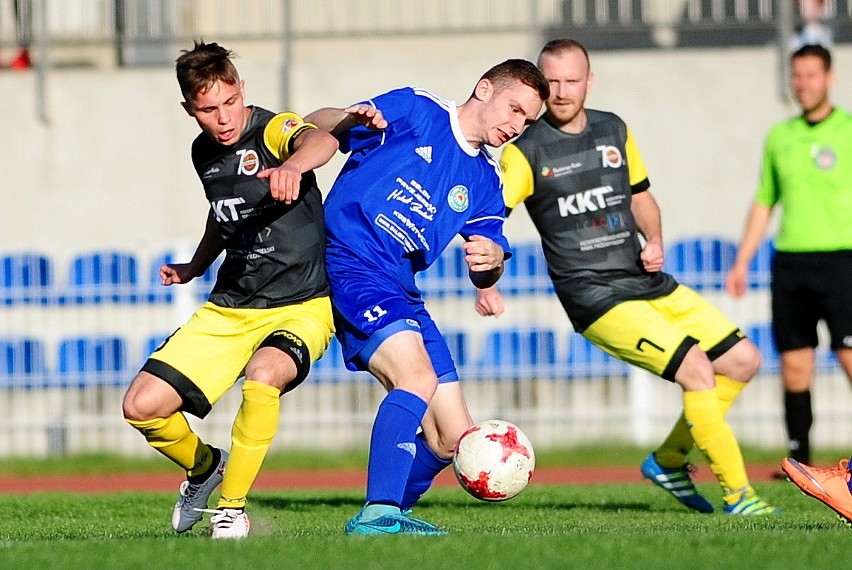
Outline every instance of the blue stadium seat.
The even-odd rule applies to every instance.
[[[206,301],[216,281],[218,272],[224,260],[224,255],[220,255],[208,268],[202,276],[196,278],[192,281],[191,285],[195,287],[196,295],[201,301]]]
[[[539,329],[493,330],[486,338],[483,352],[478,361],[477,375],[484,379],[552,378],[557,374],[556,336],[554,331]]]
[[[607,353],[579,334],[570,333],[566,372],[568,379],[596,379],[627,378],[630,368],[628,364]]]
[[[178,290],[176,288],[184,285],[174,285],[166,287],[161,284],[160,269],[163,264],[188,261],[176,259],[174,253],[170,251],[156,256],[150,265],[149,282],[145,284],[146,290],[143,298],[152,303],[173,303]],[[192,288],[192,294],[201,301],[206,301],[215,283],[219,269],[224,259],[224,255],[220,255],[201,276],[194,279],[188,286]]]
[[[766,289],[770,287],[771,281],[771,267],[775,252],[774,243],[773,239],[768,239],[761,243],[752,260],[750,265],[748,285],[750,289]]]
[[[129,382],[131,373],[127,368],[127,351],[125,341],[118,337],[96,337],[78,337],[65,339],[59,344],[58,361],[58,370],[61,385],[83,387],[89,385],[121,385]]]
[[[332,337],[329,345],[322,357],[312,365],[307,381],[321,383],[337,383],[350,380],[349,376],[354,374],[347,370],[344,363],[341,346],[336,337]]]
[[[831,372],[841,370],[841,366],[834,352],[825,347],[820,346],[816,349],[815,360],[815,367],[818,372]]]
[[[0,371],[0,387],[6,388],[11,387],[24,387],[28,388],[44,384],[46,377],[46,366],[44,345],[41,341],[31,338],[5,338],[0,340],[0,353],[4,362]]]
[[[772,328],[771,323],[761,323],[749,327],[745,332],[747,336],[758,348],[761,354],[762,360],[760,371],[762,373],[778,373],[780,370],[780,356],[776,348],[773,337]]]
[[[152,335],[147,338],[144,344],[143,349],[143,357],[147,360],[147,357],[161,346],[164,342],[172,333],[162,333],[160,334]]]
[[[160,333],[158,334],[150,335],[143,341],[138,363],[135,367],[137,369],[141,367],[152,353],[161,346],[164,342],[172,333]]]
[[[63,304],[80,304],[93,303],[98,304],[107,302],[120,303],[136,303],[140,301],[138,289],[138,262],[132,254],[111,251],[78,255],[72,262],[68,282],[68,290],[60,299]]]
[[[500,281],[500,288],[506,295],[532,295],[553,293],[553,287],[549,276],[546,262],[539,242],[526,242],[512,245],[513,255],[506,263],[506,270]]]
[[[160,268],[165,264],[174,262],[174,256],[172,252],[167,252],[155,257],[151,264],[148,283],[144,284],[147,288],[145,295],[147,302],[152,303],[171,303],[174,299],[174,286],[167,287],[162,285],[160,274]]]
[[[687,239],[675,242],[666,255],[666,269],[681,283],[699,291],[712,289],[719,290],[723,289],[725,276],[727,272],[733,264],[736,252],[736,243],[716,238],[699,238]]]
[[[425,297],[439,298],[469,294],[473,293],[474,289],[468,278],[468,267],[464,260],[464,251],[460,244],[453,244],[446,249],[430,268],[416,275],[417,286]]]
[[[772,336],[772,327],[770,323],[764,323],[751,326],[747,329],[746,334],[759,349],[763,358],[760,373],[771,374],[780,373],[781,365],[781,360]],[[818,346],[815,351],[815,367],[817,372],[832,372],[838,370],[840,366],[835,354],[825,346]]]
[[[447,344],[456,366],[461,376],[463,377],[467,376],[467,369],[471,364],[471,351],[469,338],[466,332],[462,330],[444,330],[442,334]]]
[[[49,302],[53,283],[53,270],[51,262],[47,256],[40,254],[27,252],[4,255],[0,261],[0,281],[2,302],[9,306],[19,303],[34,303],[45,304]]]

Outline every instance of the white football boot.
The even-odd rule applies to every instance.
[[[212,539],[242,539],[248,536],[250,528],[250,521],[244,509],[221,508],[211,512],[217,513],[211,517],[212,533]]]
[[[201,483],[195,484],[186,481],[182,482],[179,491],[180,495],[174,507],[172,517],[172,526],[176,532],[181,533],[190,530],[196,523],[202,519],[204,510],[207,509],[210,496],[217,486],[222,482],[228,456],[226,451],[219,449],[220,457],[218,464],[207,479]]]

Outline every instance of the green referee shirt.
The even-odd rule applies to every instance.
[[[770,130],[765,145],[760,183],[756,195],[756,201],[770,207],[781,204],[782,214],[775,249],[787,252],[818,252],[844,250],[852,250],[852,115],[840,109],[834,109],[828,118],[812,126],[801,116],[779,123]]]

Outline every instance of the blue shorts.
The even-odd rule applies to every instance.
[[[391,268],[381,268],[361,263],[357,258],[338,251],[328,256],[326,264],[332,295],[333,310],[337,337],[340,342],[347,369],[355,371],[368,371],[369,360],[383,341],[395,333],[405,330],[417,331],[422,335],[427,353],[440,383],[459,381],[458,373],[446,342],[427,310],[414,281],[414,275],[405,259],[399,260],[399,265]]]

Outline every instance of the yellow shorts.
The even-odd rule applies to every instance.
[[[225,308],[207,302],[194,313],[187,323],[175,331],[149,358],[142,369],[167,381],[180,393],[184,401],[183,410],[201,418],[207,414],[215,403],[243,374],[246,365],[254,353],[262,346],[274,346],[290,354],[296,363],[300,381],[306,376],[312,362],[316,361],[327,348],[334,330],[330,301],[328,297],[320,297],[299,304],[267,309],[241,309]]]
[[[696,344],[714,361],[745,336],[739,328],[714,306],[687,286],[680,285],[670,294],[656,299],[627,301],[615,306],[598,319],[583,332],[583,336],[605,351],[622,360],[638,366],[672,381],[687,351]]]

